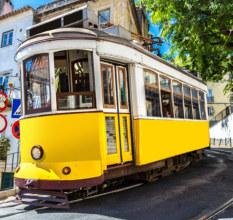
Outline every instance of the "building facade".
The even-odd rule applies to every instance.
[[[229,80],[229,76],[227,74],[221,81],[216,83],[214,82],[209,82],[207,83],[208,87],[208,94],[207,98],[208,102],[208,113],[210,121],[210,137],[212,141],[212,145],[219,146],[227,145],[231,144],[231,138],[233,141],[232,119],[233,112],[232,103],[233,99],[232,92],[230,91],[226,91],[226,86]]]
[[[19,140],[12,135],[12,125],[17,119],[11,117],[12,111],[12,104],[14,99],[20,99],[21,90],[20,85],[20,70],[15,60],[15,54],[19,45],[26,39],[26,29],[33,24],[33,9],[29,7],[21,8],[23,9],[8,12],[1,15],[0,18],[0,74],[0,89],[1,93],[5,93],[7,97],[8,101],[7,108],[0,113],[6,118],[7,126],[5,130],[1,132],[1,137],[3,136],[7,137],[10,141],[11,148],[7,155],[9,156],[8,160],[11,161],[14,154],[18,152]],[[15,160],[17,158],[15,155]]]

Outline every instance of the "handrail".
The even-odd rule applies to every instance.
[[[18,166],[19,162],[19,152],[15,152],[13,153],[9,153],[7,154],[5,162],[4,167],[2,167],[4,172],[5,172],[9,169],[7,168],[10,168],[10,172],[13,172],[16,167]],[[11,156],[11,160],[9,159]]]

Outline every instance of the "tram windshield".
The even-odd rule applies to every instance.
[[[74,50],[70,51],[64,51],[56,52],[54,55],[56,87],[57,102],[57,106],[58,110],[63,110],[84,109],[95,108],[94,83],[92,56],[92,53],[88,51]]]
[[[80,50],[71,50],[69,51],[62,51],[54,53],[55,89],[56,89],[56,100],[51,99],[51,91],[54,87],[51,87],[50,75],[49,54],[38,54],[27,59],[23,62],[24,72],[24,86],[25,108],[25,113],[28,114],[50,112],[52,108],[52,102],[57,102],[57,110],[67,110],[88,109],[96,107],[94,82],[93,61],[92,52]]]
[[[31,57],[24,61],[24,71],[25,103],[25,108],[26,114],[36,113],[50,111],[51,109],[51,102],[50,85],[49,62],[48,54],[41,54]]]

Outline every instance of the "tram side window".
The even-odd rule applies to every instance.
[[[94,80],[92,62],[92,53],[87,51],[77,50],[72,50],[68,51],[59,51],[54,54],[55,72],[56,85],[57,103],[58,110],[86,109],[93,108],[95,107],[95,103]]]
[[[197,90],[193,89],[192,90],[192,98],[193,114],[193,119],[200,119],[199,105],[198,100],[198,94]]]
[[[160,117],[161,115],[160,106],[160,102],[158,84],[158,78],[157,74],[147,70],[144,70],[144,76],[145,92],[146,104],[147,116],[155,116]]]
[[[204,93],[200,91],[199,93],[200,107],[200,111],[201,119],[206,120],[206,116],[205,103],[205,94]]]
[[[186,86],[183,86],[184,98],[184,115],[186,119],[191,119],[193,118],[192,113],[192,106],[191,95],[191,91],[190,87]]]
[[[173,82],[173,86],[174,102],[174,114],[175,118],[184,118],[183,103],[182,85],[181,83],[174,81]]]
[[[23,66],[24,64],[24,83],[25,89],[24,87],[25,95],[25,113],[28,114],[36,113],[45,112],[51,111],[51,101],[50,84],[49,61],[49,59],[48,54],[40,54],[32,57],[24,61]]]
[[[161,98],[162,106],[163,117],[173,117],[173,109],[172,104],[171,87],[171,83],[170,79],[164,77],[160,77],[161,94]]]

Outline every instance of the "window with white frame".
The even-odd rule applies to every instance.
[[[11,31],[4,32],[2,35],[2,40],[1,47],[5,47],[9,46],[13,44],[13,30],[9,30]]]
[[[155,116],[159,117],[161,116],[160,105],[160,99],[158,85],[158,75],[148,70],[144,70],[144,78],[145,90],[146,106],[147,116]]]

